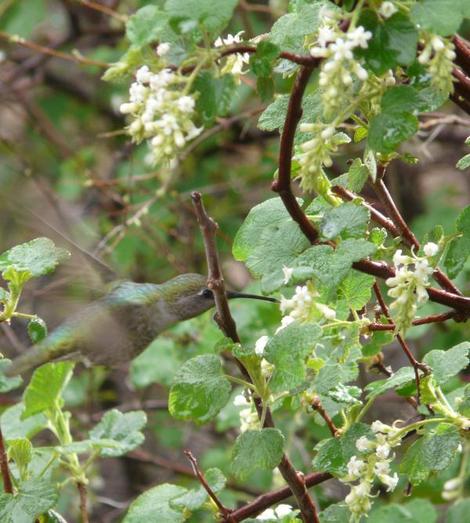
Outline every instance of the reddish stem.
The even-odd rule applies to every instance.
[[[7,455],[6,451],[2,432],[0,427],[0,466],[3,482],[4,492],[9,494],[13,494],[13,487],[10,474]]]

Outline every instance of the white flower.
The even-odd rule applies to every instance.
[[[238,394],[234,397],[233,401],[233,405],[237,407],[245,407],[250,405],[246,398],[243,394]]]
[[[262,356],[264,352],[264,350],[269,340],[269,336],[262,336],[256,341],[255,346],[255,352],[258,356]]]
[[[258,515],[256,519],[265,521],[268,520],[276,519],[276,515],[273,509],[269,508],[267,509],[259,515]]]
[[[348,475],[351,479],[352,480],[358,479],[360,477],[365,465],[365,463],[363,460],[359,459],[355,456],[352,456],[349,461],[347,465]]]
[[[449,480],[444,483],[442,495],[443,499],[448,500],[452,500],[457,498],[461,495],[463,486],[463,481],[461,477],[456,477]]]
[[[356,29],[348,33],[347,34],[349,41],[352,45],[352,47],[360,47],[364,49],[368,47],[368,40],[372,37],[372,33],[370,31],[366,31],[363,26],[358,26]]]
[[[424,245],[423,250],[426,256],[431,257],[435,256],[439,250],[439,246],[433,242],[429,242]]]
[[[282,518],[290,514],[291,514],[292,510],[293,510],[291,506],[287,504],[279,504],[274,510],[275,513],[278,518]]]
[[[396,487],[398,483],[399,479],[397,473],[393,473],[395,474],[392,476],[384,474],[379,476],[380,481],[385,485],[387,486],[387,492],[389,492],[393,491]]]
[[[156,51],[157,55],[161,57],[165,55],[169,52],[170,48],[170,44],[166,42],[162,42],[157,46]]]
[[[373,448],[374,445],[366,436],[362,436],[356,440],[356,447],[359,451],[364,452],[365,452]]]
[[[352,487],[350,493],[346,496],[345,501],[353,515],[358,516],[365,514],[369,511],[371,507],[370,496],[370,486],[367,482],[362,482],[358,485]]]
[[[289,316],[284,316],[281,320],[281,325],[277,328],[275,332],[276,334],[280,332],[283,329],[294,322],[295,322],[295,319],[293,317]]]
[[[389,445],[385,443],[386,444],[378,445],[376,449],[376,454],[379,459],[387,459],[390,453],[391,449]]]
[[[242,40],[241,37],[244,33],[244,31],[240,31],[235,35],[228,34],[225,38],[220,37],[220,36],[215,40],[214,45],[215,47],[219,47],[232,45],[236,44],[241,43]]]
[[[396,7],[393,3],[389,1],[386,1],[381,4],[379,11],[379,15],[380,13],[384,18],[388,19],[389,18],[399,10]]]
[[[148,66],[144,65],[137,70],[136,75],[136,79],[138,83],[148,83],[152,77],[152,73],[150,71]]]
[[[389,474],[390,470],[390,464],[386,461],[377,461],[374,467],[374,471],[377,476]]]
[[[288,284],[288,283],[292,276],[294,269],[286,266],[283,266],[282,270],[284,275],[284,284]]]
[[[316,307],[323,315],[327,320],[334,320],[336,317],[336,311],[333,309],[324,304],[318,303],[317,302]]]
[[[371,425],[373,432],[378,433],[388,434],[396,432],[397,429],[389,425],[385,424],[379,420],[375,420]]]

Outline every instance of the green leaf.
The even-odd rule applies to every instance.
[[[362,239],[348,239],[340,243],[336,250],[329,246],[321,245],[311,247],[306,250],[296,260],[295,267],[301,267],[305,272],[305,279],[313,277],[328,288],[336,288],[352,267],[353,262],[366,258],[375,252],[376,248],[372,243]]]
[[[187,489],[175,485],[167,484],[162,484],[148,490],[134,500],[130,506],[128,511],[122,523],[137,523],[157,521],[155,517],[158,517],[158,523],[182,523],[187,519],[180,510],[173,508],[170,504],[170,502],[186,493]]]
[[[297,258],[311,244],[301,231],[297,223],[289,219],[289,220],[277,225],[272,224],[266,227],[258,239],[257,247],[247,260],[246,265],[253,275],[262,277],[261,285],[264,292],[271,292],[277,289],[283,284],[284,276],[282,269],[283,266],[291,267]]]
[[[448,467],[458,451],[460,440],[459,434],[456,427],[445,423],[441,423],[435,428],[429,431],[417,441],[410,446],[403,459],[400,466],[400,471],[408,475],[409,480],[413,485],[417,485],[427,478],[431,472],[443,470]]]
[[[15,439],[24,437],[31,438],[43,429],[47,427],[47,419],[43,414],[39,414],[29,417],[23,421],[24,403],[19,403],[5,410],[1,416],[0,421],[4,438],[6,440]]]
[[[30,38],[33,33],[44,20],[46,15],[46,6],[44,0],[29,0],[27,3],[23,2],[14,2],[10,4],[3,4],[6,8],[2,13],[0,20],[0,29],[10,34],[17,35],[24,38]]]
[[[463,342],[458,345],[451,348],[445,351],[441,350],[433,350],[429,352],[424,356],[423,361],[432,368],[434,377],[436,381],[439,385],[442,385],[450,379],[468,366],[469,362],[468,354],[470,350],[470,342]]]
[[[411,19],[424,30],[443,36],[453,35],[459,28],[463,20],[463,16],[459,0],[450,0],[423,0],[416,3],[411,10]]]
[[[211,34],[220,33],[226,26],[232,17],[233,11],[237,4],[237,0],[167,0],[165,3],[165,10],[171,18],[180,21],[194,21],[198,23],[200,27]]]
[[[8,440],[8,456],[10,460],[14,461],[20,472],[20,476],[22,480],[25,477],[28,465],[31,461],[32,457],[32,452],[33,448],[31,443],[28,439],[24,438],[20,438],[18,439]]]
[[[67,362],[59,362],[57,363],[49,363],[38,368],[34,372],[30,382],[24,392],[23,399],[25,407],[22,417],[22,420],[36,414],[57,408],[57,404],[61,401],[61,395],[71,377],[73,372],[74,364]]]
[[[267,77],[271,75],[273,66],[277,59],[280,51],[279,47],[270,41],[261,41],[258,45],[255,53],[251,56],[250,61],[251,68],[254,74],[259,77]]]
[[[415,375],[413,369],[410,367],[402,367],[390,377],[386,379],[381,380],[377,380],[368,384],[365,388],[366,391],[368,391],[367,399],[375,398],[383,394],[389,390],[397,388],[414,379]]]
[[[144,388],[154,383],[158,383],[169,387],[173,381],[175,375],[181,365],[181,350],[175,346],[175,341],[170,338],[160,336],[142,353],[132,361],[130,369],[130,378],[133,385],[137,388]]]
[[[434,523],[437,519],[437,512],[433,506],[428,500],[422,499],[415,499],[411,501],[400,505],[396,504],[388,504],[380,507],[374,510],[369,514],[368,521],[372,523],[395,523],[398,521],[403,521],[403,523],[420,523],[424,521],[427,523]]]
[[[243,480],[250,476],[254,472],[258,470],[271,470],[279,464],[283,455],[284,437],[278,429],[272,428],[265,428],[261,430],[249,430],[239,435],[236,441],[232,457],[232,472],[238,479]]]
[[[339,206],[327,210],[324,214],[321,223],[321,231],[323,236],[327,239],[333,239],[342,236],[344,239],[361,237],[365,234],[370,216],[368,209],[361,205],[351,202],[346,202]]]
[[[392,152],[403,142],[415,134],[418,130],[418,119],[413,115],[405,112],[401,113],[392,113],[382,112],[371,119],[369,128],[368,141],[369,147],[374,151],[387,154]]]
[[[274,392],[288,391],[302,384],[305,379],[305,358],[311,354],[315,345],[322,333],[321,326],[314,324],[308,324],[302,325],[293,323],[280,331],[280,332],[271,338],[265,348],[264,357],[275,366],[273,374],[270,382],[270,389]]]
[[[44,479],[35,479],[27,481],[21,484],[16,495],[8,494],[4,493],[0,494],[0,520],[3,523],[33,523],[36,518],[54,506],[58,498],[58,494],[54,486]]]
[[[289,95],[279,95],[264,111],[260,116],[257,124],[259,129],[266,131],[273,131],[279,129],[280,133],[282,131],[287,111],[289,100]],[[301,123],[314,121],[320,115],[322,110],[320,92],[316,91],[315,93],[306,95],[303,99],[302,104],[302,116],[300,121]]]
[[[346,504],[342,503],[337,503],[329,506],[319,514],[320,523],[349,523],[351,514]]]
[[[260,236],[267,227],[280,224],[291,219],[281,199],[279,198],[271,198],[253,207],[250,211],[236,235],[233,243],[232,252],[235,259],[239,261],[246,261],[252,252],[257,248]],[[297,200],[301,204],[301,200]]]
[[[397,13],[386,20],[381,21],[373,10],[363,10],[359,22],[366,29],[372,32],[372,37],[368,44],[367,49],[357,51],[357,54],[364,57],[367,65],[372,69],[375,74],[380,75],[384,74],[388,69],[394,69],[398,65],[410,65],[415,59],[418,40],[418,30],[405,14]]]
[[[364,357],[371,357],[381,352],[384,347],[392,342],[394,338],[393,332],[389,331],[373,331],[371,335],[370,339],[367,344],[363,345],[362,350]]]
[[[350,190],[354,192],[359,193],[362,189],[369,175],[369,170],[362,162],[358,157],[352,163],[347,174],[347,185]]]
[[[450,507],[447,513],[446,523],[463,523],[467,519],[470,512],[470,499],[466,498],[468,499],[463,499],[459,501]]]
[[[181,496],[170,501],[171,508],[172,507],[182,511],[185,509],[191,511],[191,512],[198,509],[205,503],[208,498],[207,490],[202,486],[189,490]],[[208,484],[214,493],[218,493],[224,489],[226,483],[226,479],[222,472],[217,468],[212,468],[205,471],[204,476]]]
[[[350,309],[359,310],[369,302],[371,298],[371,288],[375,281],[373,276],[352,270],[341,283],[338,289],[338,294],[341,299],[344,299]]]
[[[29,242],[18,245],[6,251],[0,255],[0,271],[5,271],[8,267],[12,267],[17,271],[29,271],[33,277],[41,276],[53,271],[56,266],[70,256],[69,252],[63,249],[56,247],[53,241],[47,238],[38,238]]]
[[[214,418],[227,402],[230,396],[231,386],[229,380],[224,376],[220,358],[215,355],[201,355],[187,361],[182,367],[175,377],[174,383],[170,390],[169,401],[169,413],[177,419],[192,420],[200,424],[205,423]]]
[[[8,392],[17,388],[21,385],[23,380],[20,376],[10,377],[5,376],[4,371],[11,365],[11,360],[3,358],[5,359],[0,359],[0,393],[4,393]]]
[[[45,322],[40,317],[35,317],[28,322],[27,331],[32,343],[36,344],[43,340],[47,335],[47,326]]]
[[[194,90],[198,92],[198,96],[196,100],[196,108],[202,119],[203,124],[206,126],[212,125],[217,117],[223,117],[228,113],[233,100],[233,96],[236,88],[236,84],[232,75],[225,75],[216,77],[209,71],[203,71],[197,77],[194,83]]]
[[[467,259],[470,255],[470,206],[467,206],[459,215],[456,222],[456,231],[462,235],[455,239],[450,244],[445,256],[444,265],[449,276],[453,278],[457,276],[463,268]]]
[[[145,425],[148,419],[144,411],[134,411],[123,413],[115,409],[105,413],[101,420],[89,433],[90,440],[93,442],[98,442],[103,439],[112,440],[113,444],[113,448],[105,448],[101,450],[101,455],[105,457],[114,457],[123,455],[139,446],[145,439],[141,430]]]
[[[366,424],[358,423],[351,426],[347,432],[338,438],[329,438],[321,441],[315,448],[317,452],[313,460],[312,465],[314,470],[319,471],[328,472],[338,477],[344,476],[347,472],[347,464],[351,457],[358,454],[356,443],[357,439],[363,436],[367,436],[372,434],[371,430]]]
[[[168,15],[162,11],[157,6],[151,5],[146,5],[137,11],[128,19],[126,26],[126,36],[132,44],[138,47],[142,47],[158,40],[164,28],[168,26]]]
[[[315,2],[317,3],[303,5],[295,12],[289,13],[282,16],[275,22],[271,29],[270,37],[270,41],[283,50],[299,52],[303,50],[305,36],[314,33],[318,30],[321,20],[320,12],[324,2]]]
[[[468,154],[463,157],[457,162],[456,167],[460,170],[464,170],[469,168],[470,166],[470,154]]]

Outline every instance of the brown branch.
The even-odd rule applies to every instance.
[[[191,464],[194,474],[197,478],[209,496],[213,501],[219,510],[220,513],[223,517],[228,523],[235,523],[235,520],[231,516],[232,511],[226,508],[218,498],[208,483],[198,465],[197,459],[194,456],[189,450],[185,450],[184,453],[187,457]]]
[[[236,343],[240,342],[235,323],[231,315],[225,290],[223,277],[221,272],[215,240],[215,236],[218,226],[207,214],[204,207],[201,194],[193,191],[192,198],[196,215],[203,237],[208,269],[208,287],[213,291],[216,308],[216,316],[217,322],[222,331]],[[286,455],[284,454],[278,467],[281,474],[295,497],[305,523],[319,523],[317,511],[304,482]],[[270,409],[266,407],[265,422],[264,427],[275,427]],[[235,360],[245,379],[251,382],[251,378],[247,370],[239,360]],[[260,420],[262,416],[263,407],[259,397],[254,401]]]
[[[287,59],[292,62],[300,65],[312,67],[316,66],[319,62],[318,58],[307,55],[302,55],[294,53],[287,51],[281,51],[279,54],[279,58]],[[252,54],[256,53],[256,47],[251,45],[238,45],[233,47],[229,47],[221,51],[221,58],[232,54],[239,53],[247,53]]]
[[[468,43],[464,39],[457,35],[453,36],[453,41],[455,49],[457,56],[457,63],[464,69],[467,74],[470,74],[470,48]]]
[[[457,319],[458,315],[455,311],[449,311],[449,312],[427,316],[419,319],[413,320],[412,325],[417,326],[427,324],[444,322],[450,319]],[[392,331],[395,329],[395,325],[392,323],[385,324],[381,323],[372,323],[367,327],[371,331]]]
[[[80,509],[81,523],[89,523],[89,519],[87,507],[87,491],[86,486],[85,484],[81,482],[77,482],[76,484],[79,492],[80,502]]]
[[[280,142],[278,178],[272,183],[272,190],[278,193],[293,220],[297,222],[302,231],[312,244],[316,243],[319,238],[319,233],[304,213],[299,204],[292,191],[291,184],[291,171],[294,140],[296,129],[302,115],[302,100],[308,82],[313,70],[313,66],[305,66],[301,67],[294,84],[289,101],[288,107]],[[318,58],[315,63],[319,64]]]
[[[338,429],[329,415],[324,408],[319,398],[317,397],[313,399],[311,404],[312,408],[317,411],[320,415],[325,421],[333,437],[339,435]]]
[[[13,487],[10,474],[7,455],[6,451],[2,432],[0,427],[0,466],[3,483],[4,492],[8,494],[13,494]]]
[[[236,510],[231,513],[232,518],[237,522],[257,515],[273,505],[290,497],[292,493],[289,487],[284,487],[262,495],[251,502]],[[306,488],[312,487],[332,478],[332,475],[328,473],[311,473],[305,476],[304,481]]]
[[[369,210],[372,220],[376,223],[384,228],[389,232],[395,237],[400,235],[400,232],[396,225],[387,217],[374,208],[371,204],[364,200],[365,201],[361,204]],[[344,199],[344,200],[351,201],[354,199],[360,197],[345,188],[341,186],[337,185],[332,187],[332,191],[337,195]]]

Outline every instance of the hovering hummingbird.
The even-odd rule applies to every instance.
[[[90,304],[70,317],[43,340],[14,360],[4,373],[9,376],[18,375],[50,361],[83,357],[92,363],[113,367],[130,361],[139,354],[164,330],[181,321],[195,317],[212,308],[215,304],[212,291],[207,287],[207,279],[204,275],[188,273],[180,275],[162,284],[142,283],[123,281],[116,283],[106,295]],[[227,298],[246,298],[277,302],[276,299],[257,295],[228,291]]]

